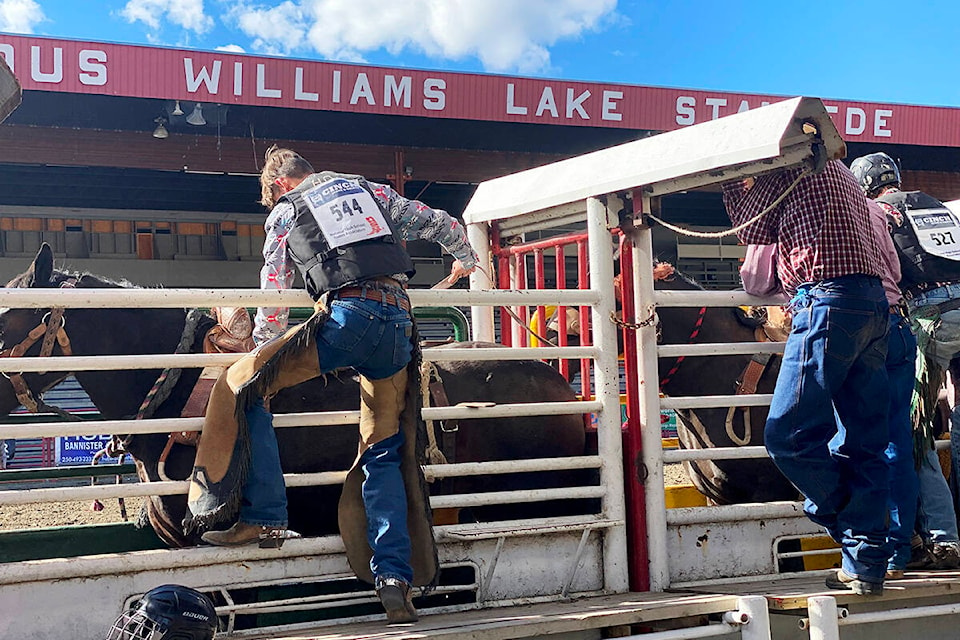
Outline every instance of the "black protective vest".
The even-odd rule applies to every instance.
[[[877,201],[893,205],[901,213],[902,219],[891,225],[891,234],[899,256],[902,276],[900,284],[901,290],[906,291],[920,284],[960,280],[960,261],[942,257],[928,253],[921,245],[914,228],[909,221],[907,213],[925,210],[944,209],[944,205],[938,200],[920,191],[907,192],[897,191],[878,197]]]
[[[315,301],[324,293],[380,276],[390,276],[403,273],[409,277],[415,273],[413,263],[403,246],[389,215],[375,198],[367,181],[361,176],[322,172],[308,176],[299,186],[283,195],[278,201],[289,201],[295,208],[295,221],[287,237],[287,248],[302,275],[308,292]],[[390,234],[337,247],[331,247],[304,195],[309,190],[323,184],[338,186],[358,187],[369,194],[389,227]],[[340,204],[353,202],[354,207],[342,217],[344,222],[350,221],[353,216],[363,218],[364,213],[357,205],[357,198],[346,197],[334,201]],[[337,216],[341,215],[337,206]]]

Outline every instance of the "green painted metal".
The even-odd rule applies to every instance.
[[[414,317],[418,319],[436,319],[449,321],[454,326],[454,341],[461,342],[469,340],[469,325],[466,315],[459,309],[455,307],[416,307],[413,311]]]
[[[85,525],[58,527],[29,530],[16,530],[0,532],[0,563],[4,563],[53,558],[75,557],[85,555],[123,552],[167,548],[149,526],[137,529],[133,523],[116,523],[103,525]]]

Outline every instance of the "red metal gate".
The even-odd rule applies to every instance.
[[[641,419],[639,400],[639,372],[636,335],[636,306],[633,293],[632,248],[630,241],[616,230],[615,235],[619,240],[621,319],[620,325],[623,338],[623,356],[626,399],[626,420],[622,425],[629,570],[631,591],[649,591],[649,575],[644,492],[645,468],[642,462]],[[590,287],[587,253],[588,233],[582,232],[570,233],[532,242],[502,246],[496,223],[491,225],[492,252],[498,271],[496,286],[501,289],[586,289]],[[500,340],[506,346],[528,346],[540,336],[547,336],[547,306],[539,305],[531,316],[529,307],[522,306],[510,311],[503,307],[500,311]],[[592,345],[590,308],[582,305],[579,310],[580,346]],[[583,399],[592,399],[591,380],[591,359],[580,359],[580,394]],[[566,255],[577,255],[575,286],[568,286]],[[559,358],[557,366],[564,378],[571,379],[569,359]],[[566,322],[566,307],[557,306],[554,313],[562,330]],[[557,347],[569,346],[567,332],[557,331]],[[552,266],[555,276],[551,287],[547,286],[547,266]],[[660,430],[660,424],[649,426]]]

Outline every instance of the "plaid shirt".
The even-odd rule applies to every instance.
[[[834,160],[821,173],[805,176],[780,203],[758,221],[738,233],[740,240],[748,244],[778,244],[777,272],[787,294],[792,296],[799,285],[854,274],[880,276],[883,272],[881,255],[871,227],[867,199],[861,191],[854,176],[840,161]],[[757,177],[751,189],[745,189],[742,181],[723,184],[723,200],[731,220],[736,226],[757,215],[783,193],[805,169],[799,167]]]

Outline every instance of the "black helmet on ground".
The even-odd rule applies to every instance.
[[[850,167],[861,188],[868,197],[874,197],[881,188],[889,185],[898,186],[901,182],[900,171],[893,159],[885,153],[879,152],[857,158],[853,161]]]
[[[207,596],[191,588],[179,585],[164,585],[155,588],[146,593],[125,612],[117,618],[106,640],[212,640],[218,628],[218,620],[214,605]]]

